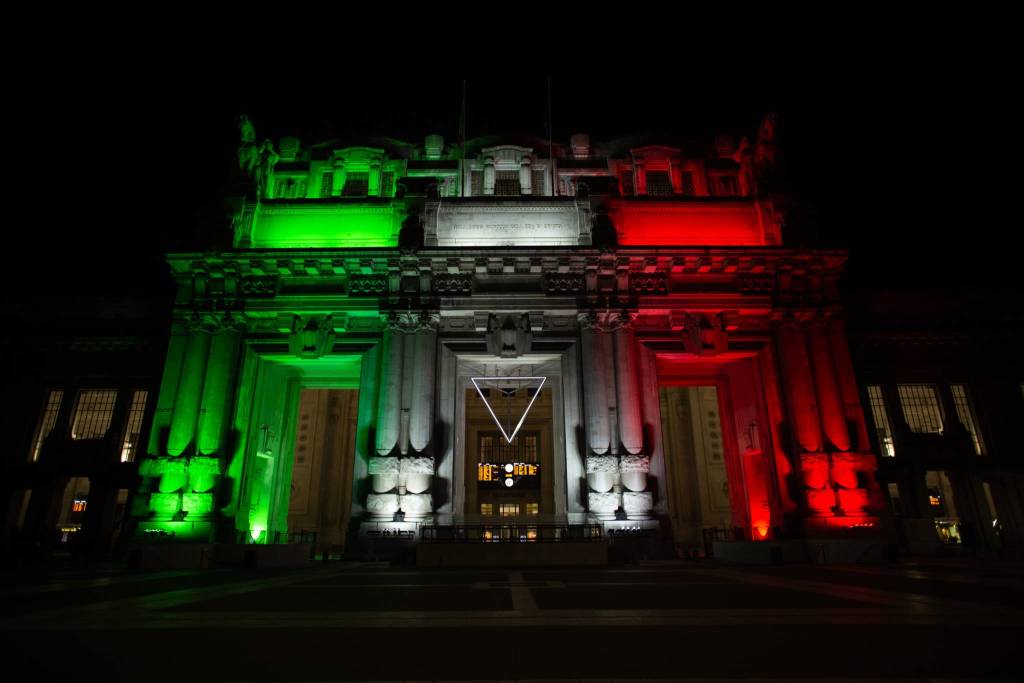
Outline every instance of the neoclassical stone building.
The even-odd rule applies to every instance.
[[[300,532],[315,532],[322,549],[385,536],[419,539],[423,527],[483,525],[499,539],[504,524],[600,525],[607,529],[651,530],[683,549],[703,547],[708,535],[736,540],[831,538],[878,534],[885,507],[847,347],[837,288],[845,253],[787,246],[783,198],[778,192],[774,119],[768,116],[755,136],[632,146],[575,135],[567,145],[487,138],[452,144],[433,134],[418,145],[371,139],[364,146],[306,145],[293,138],[259,144],[249,121],[241,121],[240,182],[231,249],[167,256],[178,289],[174,325],[133,512],[139,536],[274,544]]]

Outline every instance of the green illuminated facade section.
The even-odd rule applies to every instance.
[[[400,199],[378,204],[322,203],[312,206],[284,203],[263,202],[255,209],[249,245],[254,248],[338,248],[397,247],[399,231],[405,214],[404,203]]]

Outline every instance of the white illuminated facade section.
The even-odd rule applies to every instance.
[[[472,382],[484,404],[494,420],[502,434],[508,443],[512,442],[541,391],[547,378],[543,377],[470,377]],[[480,382],[500,382],[506,385],[513,382],[526,382],[528,381],[539,381],[539,384],[514,429],[509,433],[499,419],[481,388]]]

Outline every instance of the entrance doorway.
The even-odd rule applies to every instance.
[[[465,389],[466,501],[464,515],[467,521],[473,523],[550,522],[555,516],[554,492],[553,393],[549,387],[538,389],[511,382],[506,386],[494,381],[489,386]],[[528,407],[528,411],[511,440],[505,438],[514,431],[495,422],[510,415],[513,428]]]
[[[352,485],[359,391],[355,389],[305,389],[300,392],[295,427],[294,456],[287,519],[288,535],[295,540],[311,541],[315,533],[317,551],[327,551],[344,546],[351,511]]]
[[[726,537],[733,531],[733,522],[726,454],[727,449],[717,388],[713,386],[662,386],[659,391],[668,486],[669,510],[676,542],[692,547],[702,546],[706,532]]]

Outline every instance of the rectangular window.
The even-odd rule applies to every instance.
[[[483,515],[489,516],[493,515],[493,504],[489,503],[480,503],[480,514]]]
[[[122,463],[134,461],[138,447],[148,393],[146,390],[136,390],[133,394],[131,405],[129,411],[126,429],[122,445],[121,458]]]
[[[322,199],[333,195],[334,172],[324,172],[321,176],[320,192],[319,195]]]
[[[539,503],[526,503],[526,511],[527,515],[535,515],[539,514]]]
[[[524,462],[537,462],[538,451],[537,442],[538,441],[537,436],[529,435],[531,436],[524,436],[525,444]]]
[[[103,437],[109,429],[117,392],[113,390],[87,390],[79,392],[78,399],[72,423],[72,439],[98,439]]]
[[[879,444],[883,451],[882,456],[893,457],[895,453],[891,426],[881,386],[875,385],[869,385],[867,389],[872,415]]]
[[[952,394],[959,419],[961,423],[967,430],[971,434],[975,450],[977,455],[984,455],[984,445],[978,428],[975,414],[967,393],[966,385],[951,385],[950,389]]]
[[[470,173],[470,196],[483,196],[483,182],[482,171],[475,170]]]
[[[31,458],[33,462],[38,459],[43,443],[55,426],[63,396],[63,390],[51,390],[49,394],[41,416],[34,441],[34,445]]]
[[[532,195],[546,195],[546,179],[547,171],[544,169],[534,169],[531,173]]]
[[[480,463],[489,463],[498,464],[523,462],[528,463],[538,463],[539,436],[537,432],[518,433],[510,443],[498,432],[479,434],[479,445]]]
[[[521,194],[521,191],[518,171],[496,171],[495,184],[495,196],[517,196]]]
[[[349,172],[346,176],[345,184],[342,193],[343,196],[350,197],[367,197],[369,176],[368,172]]]
[[[501,517],[518,516],[520,507],[518,503],[500,503],[499,513]]]
[[[647,194],[650,196],[672,196],[672,187],[668,171],[648,171],[646,175],[647,181]]]
[[[908,425],[913,433],[942,433],[943,429],[942,417],[936,392],[934,386],[925,384],[900,384],[898,390],[903,411]]]

